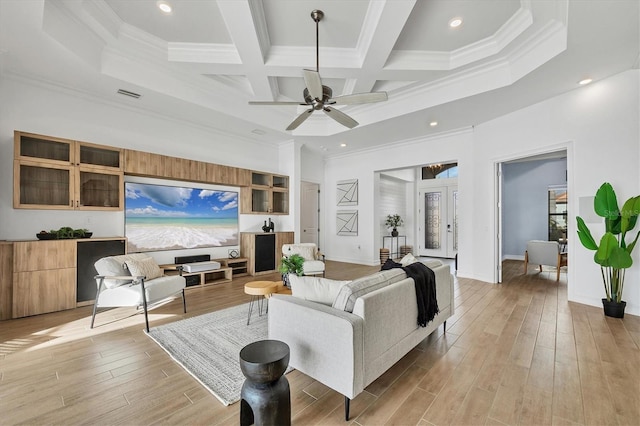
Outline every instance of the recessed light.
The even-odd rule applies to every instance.
[[[449,26],[452,28],[456,28],[462,25],[463,20],[461,19],[463,18],[455,17],[457,18],[452,18],[449,22]]]
[[[172,8],[170,4],[164,1],[160,1],[156,3],[158,7],[163,13],[168,14],[172,12]]]
[[[581,80],[577,83],[580,85],[586,85],[592,82],[593,80],[590,78],[586,78]]]
[[[253,129],[251,132],[258,135],[264,135],[266,132],[264,130],[258,129]]]
[[[340,147],[345,147],[348,145],[346,143],[342,143],[341,142]]]
[[[428,124],[432,127],[434,127],[438,125],[438,122],[437,121],[433,121]]]

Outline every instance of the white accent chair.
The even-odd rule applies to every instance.
[[[556,267],[556,281],[559,280],[561,266],[567,266],[567,254],[561,251],[560,244],[556,241],[552,241],[532,240],[527,243],[527,247],[525,252],[524,269],[524,273],[526,276],[529,263],[538,264],[540,272],[542,272],[542,265],[551,266]]]
[[[142,253],[103,257],[95,262],[97,290],[91,323],[91,328],[93,328],[98,307],[115,307],[134,306],[143,309],[145,317],[146,331],[150,331],[147,311],[149,306],[181,294],[183,301],[183,309],[186,314],[186,302],[184,290],[186,286],[186,279],[180,275],[164,276],[163,272],[151,257]]]
[[[303,269],[303,275],[320,275],[325,276],[325,267],[324,256],[318,249],[315,243],[299,243],[295,244],[283,244],[282,249],[282,254],[287,257],[294,254],[298,254],[304,258]]]

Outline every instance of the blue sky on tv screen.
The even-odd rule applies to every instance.
[[[146,184],[127,182],[125,186],[125,199],[126,217],[134,218],[138,217],[153,218],[206,218],[229,219],[238,217],[238,193],[236,192]]]

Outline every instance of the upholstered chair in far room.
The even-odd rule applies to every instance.
[[[525,252],[524,269],[524,274],[527,274],[528,263],[538,264],[540,272],[542,272],[542,265],[551,266],[556,267],[556,281],[559,280],[561,266],[567,266],[567,253],[561,251],[561,245],[556,241],[552,241],[532,240],[527,243],[527,247]]]
[[[96,276],[97,290],[91,323],[91,328],[93,328],[98,307],[117,307],[134,306],[142,309],[145,316],[146,331],[149,332],[148,311],[149,306],[181,294],[184,313],[186,313],[186,302],[184,290],[186,286],[186,279],[180,275],[164,276],[163,271],[151,257],[144,253],[131,254],[105,257],[98,260],[94,265],[98,275]]]
[[[283,244],[282,249],[282,255],[287,256],[297,254],[304,258],[303,269],[303,275],[320,275],[325,276],[325,257],[318,249],[315,243],[299,243],[295,244]]]

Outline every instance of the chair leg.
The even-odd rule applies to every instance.
[[[350,399],[349,398],[345,396],[344,402],[345,404],[345,421],[348,421],[349,419],[350,401]]]
[[[187,313],[186,303],[185,290],[184,288],[182,291],[183,307],[184,313]]]
[[[529,252],[525,251],[524,264],[524,272],[525,276],[527,274],[528,260],[528,253]]]
[[[144,315],[145,317],[146,331],[149,332],[148,309],[147,305],[146,292],[144,284],[144,279],[145,278],[141,279],[141,287],[143,302]]]
[[[95,320],[95,317],[97,313],[97,309],[99,297],[104,281],[104,277],[101,277],[99,280],[98,286],[94,302],[93,310],[90,328],[93,329]]]

